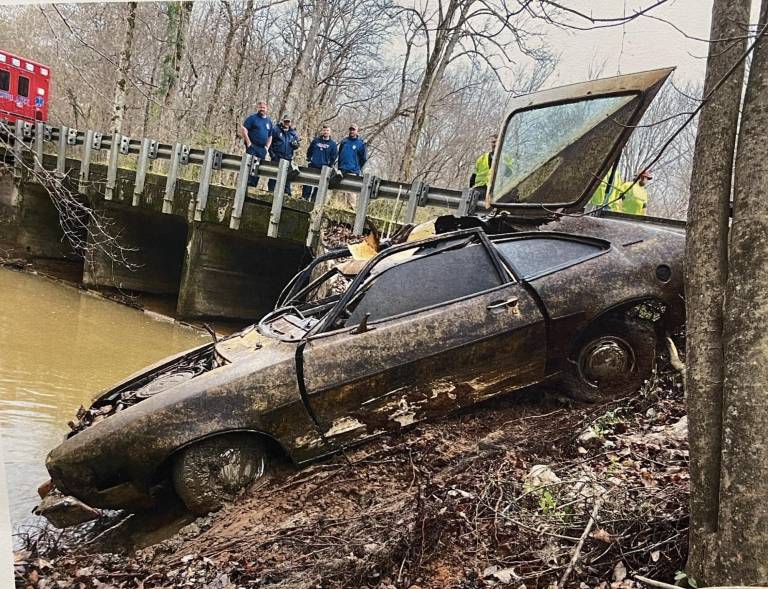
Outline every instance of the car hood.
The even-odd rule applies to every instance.
[[[222,364],[231,363],[253,358],[257,351],[262,358],[278,352],[283,354],[287,348],[295,349],[296,343],[287,342],[263,335],[254,327],[250,327],[245,330],[216,343],[215,350]]]
[[[615,164],[638,122],[674,68],[665,68],[549,89],[517,98],[513,101],[511,111],[502,127],[493,157],[492,173],[488,195],[493,208],[510,209],[524,216],[550,216],[555,209],[567,212],[581,210],[598,187],[599,183]]]

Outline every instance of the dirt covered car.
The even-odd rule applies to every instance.
[[[146,509],[171,486],[192,512],[207,513],[267,471],[274,457],[286,457],[300,466],[383,433],[395,431],[555,377],[577,399],[592,401],[634,393],[651,374],[659,334],[681,322],[684,230],[665,224],[588,216],[579,213],[603,177],[611,171],[631,130],[670,71],[661,70],[546,91],[522,98],[505,123],[497,149],[489,199],[494,209],[476,217],[442,217],[431,225],[430,236],[390,245],[363,261],[346,247],[319,256],[286,287],[274,311],[240,333],[164,360],[101,394],[82,415],[67,439],[48,454],[47,465],[54,490],[38,510],[60,526],[95,516],[95,508]]]

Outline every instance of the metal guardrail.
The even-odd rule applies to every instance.
[[[18,167],[25,143],[35,151],[35,169],[42,169],[44,143],[57,144],[57,172],[65,174],[67,147],[81,147],[78,187],[82,193],[88,187],[91,161],[94,152],[109,151],[104,198],[112,201],[116,184],[119,155],[136,155],[137,163],[132,206],[139,206],[145,187],[146,176],[150,160],[160,159],[170,161],[164,194],[162,212],[171,214],[180,167],[189,165],[200,166],[201,171],[193,219],[200,221],[206,207],[213,170],[237,172],[233,210],[230,219],[230,229],[239,230],[250,175],[276,180],[267,236],[277,237],[284,197],[283,191],[292,168],[287,160],[276,162],[260,160],[248,154],[232,155],[213,148],[196,148],[180,143],[166,144],[147,138],[137,139],[122,135],[105,134],[94,130],[79,130],[63,126],[57,127],[38,122],[34,124],[17,120],[12,126],[5,120],[0,120],[0,131],[14,137],[14,154]],[[358,194],[353,232],[362,234],[368,205],[375,198],[406,199],[404,223],[413,223],[418,206],[432,205],[458,209],[460,215],[470,211],[471,190],[458,191],[430,186],[417,179],[410,184],[386,180],[369,173],[359,176],[345,175],[332,189]],[[299,173],[290,181],[318,188],[306,244],[312,246],[318,233],[332,175],[330,168],[299,167]]]

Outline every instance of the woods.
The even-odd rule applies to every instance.
[[[368,170],[384,178],[408,181],[418,178],[430,184],[460,189],[466,186],[475,160],[499,127],[511,98],[549,86],[562,50],[547,37],[553,27],[580,26],[589,15],[545,1],[519,4],[508,0],[454,0],[444,3],[403,4],[392,0],[273,0],[223,0],[216,2],[160,2],[117,4],[69,4],[0,8],[0,46],[49,62],[54,72],[50,122],[79,128],[118,129],[124,134],[236,151],[244,149],[236,131],[258,100],[267,100],[274,120],[289,112],[306,146],[325,123],[338,141],[349,124],[358,124],[371,156]],[[678,140],[657,175],[659,191],[652,214],[681,217],[685,211],[693,135]],[[690,107],[701,89],[683,80],[681,90],[665,89],[667,99],[650,115],[661,120]],[[628,178],[652,147],[648,140],[640,140],[626,164]],[[647,129],[655,141],[675,125],[676,120]],[[606,24],[613,27],[634,17],[629,14]],[[612,74],[596,66],[593,77]]]

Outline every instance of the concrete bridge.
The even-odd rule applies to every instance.
[[[0,240],[13,242],[31,257],[82,261],[82,283],[91,287],[105,287],[177,297],[177,315],[187,318],[256,319],[271,309],[279,293],[294,273],[308,262],[318,239],[323,214],[353,222],[355,233],[361,233],[370,202],[378,198],[400,199],[405,205],[404,222],[412,222],[419,206],[432,205],[455,207],[464,214],[469,208],[469,193],[433,188],[416,181],[409,185],[383,180],[370,174],[334,181],[331,169],[290,168],[288,161],[277,163],[178,144],[170,145],[153,141],[45,125],[17,122],[12,126],[0,120],[0,138],[5,166],[0,179]],[[85,260],[73,249],[62,228],[61,199],[53,188],[59,187],[111,223],[107,231],[116,236],[129,265],[117,263],[102,249],[90,246]],[[357,194],[357,208],[353,213],[328,210],[327,201],[331,188]],[[289,176],[293,182],[318,187],[316,203],[284,197],[283,190]],[[247,187],[249,174],[277,180],[273,195]],[[80,223],[76,238],[92,242],[96,237]],[[234,176],[234,186],[215,182],[216,177]],[[163,174],[150,171],[154,160],[162,160]]]

